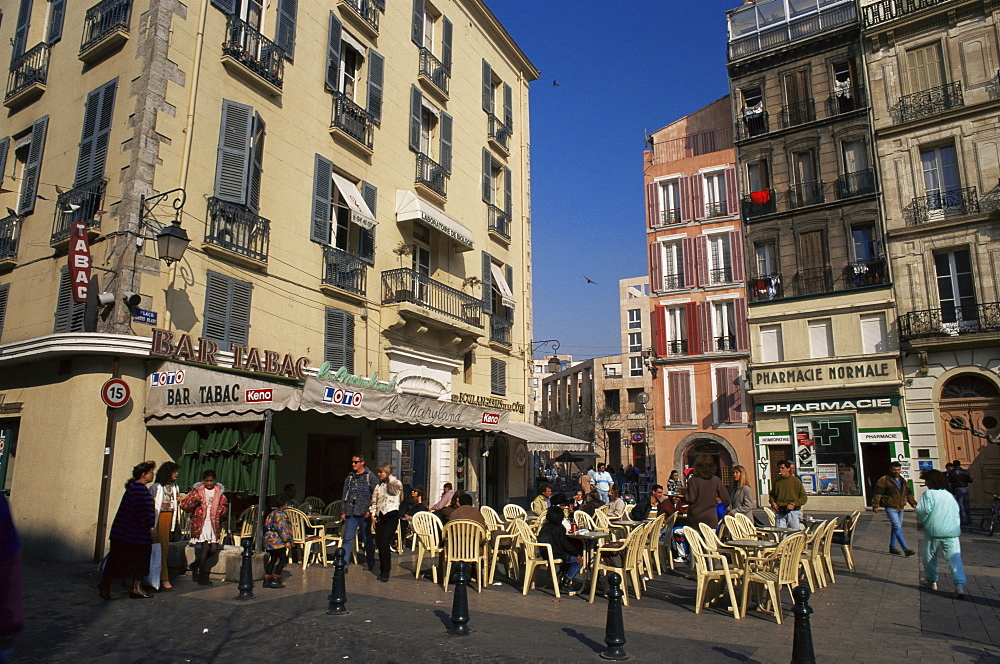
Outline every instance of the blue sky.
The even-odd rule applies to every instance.
[[[534,339],[559,339],[562,352],[581,359],[619,353],[618,279],[646,275],[642,157],[645,135],[727,94],[725,11],[740,5],[739,0],[485,0],[542,75],[530,91],[532,205],[534,277]],[[587,285],[583,274],[598,283]]]

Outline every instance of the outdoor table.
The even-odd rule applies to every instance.
[[[747,550],[750,555],[752,555],[760,550],[778,547],[777,543],[769,540],[748,540],[738,539],[725,541],[727,545]],[[751,570],[751,565],[748,558],[744,567],[742,582],[744,585],[749,583],[749,577]],[[759,610],[761,608],[760,601],[760,596],[753,598]]]
[[[628,519],[619,519],[611,522],[613,526],[614,525],[619,525],[624,526],[630,529],[630,530],[638,526],[643,525],[647,522],[645,521],[636,521]]]
[[[801,521],[804,526],[811,531],[823,524],[824,522],[823,520],[812,518],[814,517],[803,517]]]
[[[764,533],[774,535],[778,541],[782,540],[785,536],[801,531],[798,529],[775,526],[757,526],[756,531]]]
[[[583,543],[582,570],[588,574],[588,581],[592,562],[591,560],[594,548],[601,540],[606,539],[610,537],[610,533],[605,531],[589,530],[578,530],[574,532],[567,533],[567,537],[579,540]]]

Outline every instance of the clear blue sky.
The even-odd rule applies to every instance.
[[[727,94],[725,11],[739,6],[739,0],[485,0],[542,75],[530,90],[534,303],[534,339],[559,339],[562,352],[580,359],[619,353],[618,279],[647,275],[642,160],[645,135]],[[585,283],[584,273],[598,285]]]

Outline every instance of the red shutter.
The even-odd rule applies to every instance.
[[[703,234],[695,237],[695,260],[697,272],[698,286],[710,286],[708,251],[708,237]]]
[[[704,193],[704,177],[700,174],[696,174],[691,177],[691,188],[692,212],[694,220],[705,218]]]
[[[735,167],[726,168],[725,174],[727,202],[727,213],[731,215],[737,214],[738,210],[739,198],[737,178],[737,171]]]
[[[686,288],[693,288],[697,286],[697,282],[695,252],[694,238],[686,237],[681,240],[682,243],[683,286]]]
[[[729,416],[730,408],[730,391],[727,383],[728,371],[728,367],[715,367],[715,381],[717,398],[716,401],[716,413],[717,421],[721,423],[726,423],[730,422]]]
[[[736,325],[736,350],[745,352],[749,351],[749,339],[747,315],[747,302],[746,298],[737,298],[734,302],[734,309]]]
[[[654,345],[654,350],[657,357],[665,357],[668,355],[667,350],[667,342],[665,312],[665,307],[657,304],[654,308],[651,323],[653,329]]]
[[[719,421],[725,423],[741,423],[741,392],[739,382],[739,369],[735,367],[716,367],[716,385]]]
[[[670,404],[670,424],[692,424],[691,394],[689,374],[686,372],[674,371],[669,373],[668,385]]]
[[[711,302],[701,302],[698,307],[700,328],[702,343],[702,352],[707,353],[714,352],[715,348],[715,341],[712,320],[713,309]]]
[[[741,282],[745,281],[745,268],[742,235],[741,231],[736,230],[729,233],[732,278],[734,282]]]
[[[650,288],[651,292],[659,292],[664,290],[663,285],[662,260],[661,243],[653,241],[649,246],[649,262]]]
[[[687,354],[694,355],[701,353],[701,337],[699,329],[698,302],[689,302],[685,304],[685,324],[687,331]]]
[[[682,222],[689,222],[693,220],[692,213],[691,186],[691,178],[687,177],[679,177],[680,214]]]
[[[647,183],[647,219],[648,227],[651,228],[660,225],[658,210],[658,184],[654,182]]]

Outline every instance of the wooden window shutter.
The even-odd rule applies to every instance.
[[[419,47],[423,47],[423,32],[424,22],[425,0],[413,0],[413,5],[411,31],[411,40]]]
[[[367,101],[367,111],[375,123],[380,123],[382,115],[384,76],[384,56],[373,50],[369,49],[368,54],[368,78]]]
[[[512,265],[507,264],[505,267],[505,276],[508,287],[513,295],[514,293],[513,270]],[[512,307],[505,307],[507,320],[513,325],[514,315],[515,309]]]
[[[6,164],[10,143],[10,137],[5,137],[0,140],[0,184],[1,186],[6,172]]]
[[[513,129],[513,120],[512,97],[512,88],[509,84],[505,83],[503,85],[503,104],[504,124],[511,132]]]
[[[219,9],[226,14],[233,14],[236,9],[236,0],[211,0],[211,4]]]
[[[504,167],[503,171],[504,185],[504,211],[508,216],[512,216],[512,206],[513,202],[512,189],[512,170],[508,167]]]
[[[443,112],[440,115],[440,164],[444,171],[450,175],[452,171],[452,142],[453,120],[452,116]]]
[[[289,60],[293,60],[294,56],[296,28],[297,0],[279,0],[278,5],[278,13],[275,42],[284,52],[284,56]]]
[[[21,0],[19,7],[17,20],[12,47],[12,59],[24,54],[26,49],[28,33],[33,4],[32,0]]]
[[[333,166],[331,161],[316,153],[314,160],[314,185],[310,237],[312,241],[326,245],[330,244],[331,228],[333,188],[332,173]]]
[[[385,12],[385,0],[372,0],[375,5],[380,11]]]
[[[710,285],[709,265],[708,254],[708,237],[703,234],[694,238],[695,256],[695,265],[697,272],[697,282],[699,286],[705,286]]]
[[[716,396],[715,413],[716,421],[720,423],[729,423],[729,390],[726,381],[728,373],[726,367],[715,367],[714,374]]]
[[[253,132],[250,156],[248,187],[248,205],[255,213],[259,211],[261,185],[262,181],[265,129],[265,123],[259,114],[254,114]]]
[[[659,218],[659,205],[658,196],[659,184],[655,182],[651,182],[647,184],[646,198],[647,208],[647,219],[648,227],[651,228],[661,225]]]
[[[696,220],[705,218],[704,191],[704,179],[703,175],[699,173],[692,176],[690,185],[691,191],[692,219]]]
[[[54,333],[84,332],[87,307],[87,302],[74,302],[72,295],[72,287],[67,267],[62,267],[57,296],[56,310],[54,316]]]
[[[492,205],[493,201],[492,164],[492,158],[489,149],[483,147],[482,154],[482,198],[485,203]]]
[[[213,272],[209,270],[206,274],[206,299],[202,335],[219,343],[223,350],[229,350],[229,343],[244,345],[248,342],[252,284]]]
[[[690,381],[688,372],[680,371],[673,371],[668,373],[668,384],[670,404],[670,424],[692,424]]]
[[[250,144],[253,126],[253,109],[249,106],[223,99],[222,115],[215,187],[215,198],[238,204],[246,204],[246,186],[249,163]]]
[[[361,228],[359,240],[359,257],[371,265],[374,265],[375,243],[375,228],[369,229]],[[361,194],[363,199],[368,206],[374,218],[377,218],[377,188],[368,182],[362,181],[361,186]]]
[[[681,176],[678,181],[681,221],[684,222],[689,222],[693,220],[692,202],[691,195],[691,177]]]
[[[701,341],[703,336],[703,332],[699,327],[699,321],[698,302],[689,302],[685,304],[685,323],[687,334],[687,354],[691,355],[700,354],[702,351]]]
[[[325,312],[324,361],[336,368],[344,367],[349,373],[354,374],[354,316],[346,311],[327,307]]]
[[[485,113],[494,113],[491,103],[492,89],[492,68],[484,58],[482,61],[482,107]]]
[[[0,285],[0,340],[2,340],[3,329],[4,325],[5,317],[9,296],[10,284]]]
[[[51,0],[50,14],[47,39],[47,43],[51,45],[61,39],[63,28],[66,0]]]
[[[737,171],[735,167],[728,167],[725,171],[727,214],[736,214],[738,209],[739,198],[737,176]]]
[[[684,237],[681,242],[682,246],[683,286],[686,288],[693,288],[697,286],[696,260],[695,251],[695,242],[693,237]]]
[[[714,352],[715,348],[715,331],[713,328],[713,307],[711,302],[698,302],[699,326],[701,329],[702,353],[707,353]]]
[[[451,74],[452,61],[453,39],[453,26],[452,21],[445,16],[442,16],[442,42],[441,61],[446,70]]]
[[[330,11],[329,19],[327,63],[325,78],[325,85],[328,91],[333,92],[337,92],[339,87],[339,72],[341,56],[342,42],[342,23],[334,11]]]
[[[103,177],[109,143],[114,104],[116,95],[117,78],[88,94],[86,103],[77,165],[73,187],[78,187],[99,178]]]
[[[419,89],[414,85],[411,88],[410,111],[410,123],[409,148],[413,151],[419,153],[420,149],[421,127],[422,100],[422,95]]]
[[[729,233],[732,278],[734,282],[743,282],[746,278],[744,256],[742,233],[738,230],[734,230]]]
[[[659,305],[655,305],[651,322],[653,330],[654,344],[654,350],[657,357],[664,357],[668,356],[667,349],[666,318],[666,307]]]
[[[653,241],[649,246],[649,264],[650,288],[652,292],[658,292],[664,290],[663,278],[662,255],[662,245],[658,242]]]
[[[482,252],[482,309],[484,314],[493,314],[492,301],[492,257],[487,252]]]
[[[231,302],[229,316],[229,322],[228,339],[231,343],[235,343],[243,345],[247,344],[249,338],[250,316],[252,286],[251,282],[231,279]]]
[[[740,423],[742,419],[741,414],[741,394],[739,382],[739,369],[735,367],[717,367],[715,372],[718,409],[717,416],[719,421],[723,423]]]
[[[745,352],[749,351],[749,333],[747,317],[747,302],[746,298],[738,298],[733,301],[735,322],[736,326],[736,350]]]
[[[506,362],[495,358],[491,358],[491,393],[495,395],[502,396],[506,396]]]
[[[33,123],[31,137],[31,142],[29,147],[27,161],[23,170],[23,179],[19,202],[18,214],[25,215],[34,211],[48,122],[48,116],[44,116]]]

